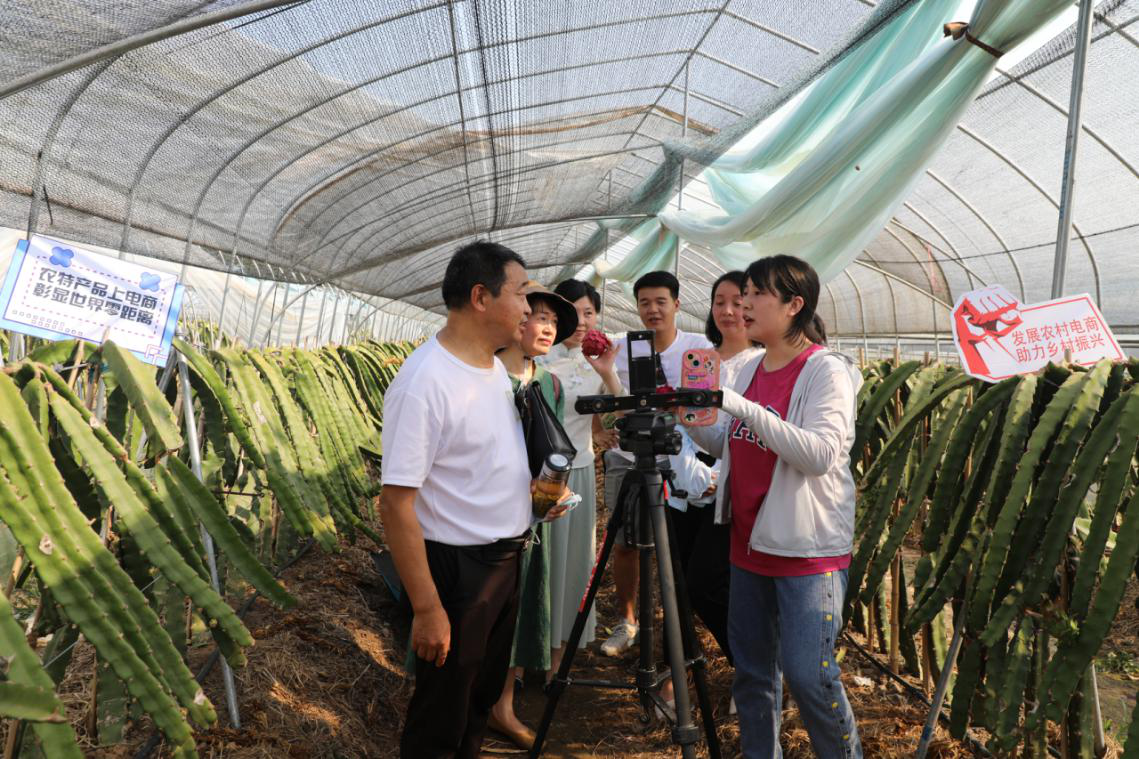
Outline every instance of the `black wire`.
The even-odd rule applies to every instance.
[[[912,258],[904,260],[893,260],[876,257],[872,259],[875,264],[906,265],[927,266],[931,263],[942,261],[951,262],[1005,256],[1011,253],[1021,252],[1038,249],[1046,249],[1055,246],[1055,239],[1041,243],[994,251],[974,254],[953,256],[939,248],[935,248],[944,255],[943,259],[932,258],[932,260],[918,261]],[[1101,231],[1082,235],[1074,239],[1085,240],[1108,234],[1125,231],[1139,227],[1139,222]],[[920,239],[924,239],[920,236],[914,235]],[[930,247],[934,247],[930,242]]]
[[[885,666],[870,652],[853,640],[849,633],[844,632],[843,637],[855,650],[880,671],[899,684],[912,696],[928,708],[932,708],[932,703],[926,698],[923,692]],[[979,752],[983,756],[993,756],[990,752],[977,740],[966,734],[965,740],[975,752]],[[948,726],[950,719],[943,711],[939,711],[938,719]],[[1048,750],[1050,754],[1055,757],[1062,756],[1058,750],[1049,745]]]
[[[876,668],[903,687],[909,694],[928,708],[932,708],[932,703],[926,698],[923,692],[879,662],[876,657],[853,640],[849,634],[844,632],[843,637],[851,646]],[[982,744],[966,734],[965,739],[973,750],[980,753],[984,756],[991,756],[991,754]],[[939,720],[947,725],[951,721],[944,711],[939,711],[938,716]]]

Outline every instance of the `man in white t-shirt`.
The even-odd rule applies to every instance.
[[[676,327],[676,318],[680,308],[679,281],[668,271],[655,271],[644,275],[635,282],[634,291],[639,315],[645,328],[654,331],[654,346],[659,356],[665,380],[674,388],[681,387],[681,364],[684,353],[691,349],[705,349],[713,347],[704,335],[683,332]],[[618,656],[632,646],[637,636],[636,601],[638,577],[638,556],[636,550],[619,541],[614,544],[613,571],[617,594],[617,608],[622,617],[613,634],[601,647],[602,652],[611,656]],[[605,504],[611,510],[615,505],[625,474],[633,464],[633,455],[619,449],[611,449],[604,454],[605,470]],[[614,347],[602,358],[593,362],[608,386],[612,385],[614,375],[623,392],[629,391],[628,356],[624,338],[615,341]],[[694,499],[702,494],[689,494]]]
[[[445,271],[442,292],[448,312],[446,327],[409,355],[384,396],[381,514],[391,554],[414,612],[411,635],[416,681],[401,739],[401,757],[478,757],[490,708],[499,697],[507,668],[517,613],[519,556],[527,540],[531,521],[531,478],[522,430],[508,374],[494,351],[517,340],[530,309],[523,291],[528,279],[522,258],[502,245],[479,241],[458,250]]]

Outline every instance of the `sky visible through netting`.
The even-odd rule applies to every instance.
[[[651,198],[673,207],[682,180],[684,210],[716,212],[700,172],[754,129],[912,1],[640,0],[628,3],[548,3],[312,0],[267,7],[108,57],[0,98],[0,224],[10,228],[267,281],[239,334],[265,333],[251,314],[281,312],[296,320],[330,286],[367,297],[431,328],[442,320],[439,284],[448,255],[463,241],[485,236],[520,250],[538,279],[550,280],[581,259],[599,220],[636,222]],[[948,333],[948,310],[959,293],[986,284],[1003,284],[1028,303],[1049,297],[1075,33],[1074,10],[1004,61],[886,225],[853,264],[826,285],[821,310],[833,333],[852,339]],[[1067,292],[1090,292],[1120,334],[1139,332],[1139,305],[1130,294],[1139,272],[1135,251],[1139,242],[1139,0],[1097,2],[1086,80]],[[243,8],[241,2],[87,2],[6,8],[10,32],[0,56],[8,83],[109,44],[182,21]],[[702,324],[708,287],[723,268],[709,251],[686,243],[680,261],[686,329]],[[619,331],[638,323],[624,285],[607,284],[608,328]],[[619,229],[597,255],[617,264],[631,243]],[[672,161],[672,143],[704,159]]]

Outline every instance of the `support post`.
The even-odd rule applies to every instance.
[[[323,333],[323,328],[329,292],[329,289],[326,285],[323,289],[322,299],[318,313],[318,319],[316,328],[313,335],[314,343],[318,348],[321,337]]]
[[[237,262],[237,253],[235,248],[232,261],[226,268],[226,275],[223,284],[223,295],[218,318],[218,333],[215,339],[214,349],[220,347],[222,336],[224,329],[224,319],[228,301],[233,268]],[[234,329],[234,335],[236,336],[238,330]]]
[[[301,337],[308,298],[311,291],[307,289],[302,299],[300,313],[298,318],[297,327],[294,343],[295,348],[300,346]]]
[[[1093,749],[1096,758],[1105,756],[1107,751],[1101,704],[1100,700],[1096,667],[1094,661],[1088,667],[1087,680],[1090,686],[1090,692],[1092,699],[1092,713],[1094,733],[1094,740]]]
[[[689,74],[690,62],[686,60],[684,68],[684,82],[682,116],[682,131],[681,136],[682,140],[686,139],[688,127]],[[677,207],[678,212],[683,210],[684,173],[685,163],[681,158],[678,184]],[[681,240],[677,234],[676,247],[674,259],[674,276],[679,277],[679,265],[681,249]]]
[[[253,341],[260,312],[262,295],[265,283],[265,280],[260,276],[260,272],[258,267],[258,289],[251,315],[251,322],[248,337],[246,342],[250,347],[254,347]]]
[[[269,326],[266,330],[264,338],[263,346],[268,347],[272,340],[272,326],[276,316],[278,291],[280,283],[274,279],[272,287],[272,298],[270,303],[269,316]],[[271,266],[269,275],[274,276]],[[253,347],[253,337],[251,334],[251,347]]]
[[[890,616],[889,667],[894,674],[900,673],[900,646],[901,626],[900,611],[902,594],[907,592],[901,582],[901,551],[892,560],[890,568],[891,584]],[[894,405],[894,425],[898,424],[903,416],[901,390],[895,392]],[[894,497],[892,507],[892,517],[896,520],[899,512],[901,499]],[[895,347],[895,366],[898,366],[898,349]]]
[[[930,711],[923,729],[916,754],[914,759],[925,759],[936,727],[948,687],[950,678],[962,643],[963,630],[966,614],[962,613],[957,615],[953,637],[943,665],[932,702]]]
[[[329,320],[329,326],[327,343],[331,343],[333,339],[336,321],[338,307],[340,301],[340,297],[338,292],[333,291],[334,300],[333,300],[331,314]]]
[[[287,282],[286,281],[284,293],[282,300],[282,312],[279,319],[277,321],[277,335],[275,345],[280,346],[282,342],[282,335],[285,311],[287,310],[289,302],[289,296],[291,289],[291,283]]]
[[[1072,226],[1075,175],[1078,141],[1082,126],[1082,103],[1084,76],[1091,34],[1092,18],[1092,0],[1080,0],[1074,55],[1061,195],[1060,200],[1060,209],[1051,293],[1053,299],[1061,297],[1064,291],[1067,256]]]
[[[598,327],[603,329],[606,316],[606,299],[607,284],[604,276],[601,276],[600,281],[601,286],[600,291],[600,310]],[[613,181],[612,170],[610,170],[608,175],[607,204],[606,209],[609,214],[612,210],[612,203]],[[608,262],[608,255],[611,242],[611,232],[609,227],[605,225],[605,246],[602,259]]]
[[[190,454],[192,472],[202,482],[201,452],[199,446],[197,423],[193,409],[192,393],[188,367],[185,358],[181,353],[177,353],[178,368],[182,391],[186,441]],[[222,670],[226,701],[232,728],[241,729],[235,681],[232,670],[226,660],[222,657]],[[220,586],[215,551],[212,537],[204,527],[199,524],[202,542],[206,552],[207,564],[213,589],[224,597]]]
[[[350,294],[346,304],[341,334],[339,342],[341,345],[346,344],[349,334],[353,298]]]

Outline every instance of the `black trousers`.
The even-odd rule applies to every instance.
[[[712,634],[730,664],[733,660],[728,641],[727,627],[730,577],[730,525],[717,525],[714,521],[714,504],[701,507],[690,506],[685,513],[669,507],[664,508],[672,523],[671,536],[673,540],[671,544],[674,562],[684,577],[693,611],[703,622]]]
[[[500,697],[509,662],[518,606],[520,542],[505,542],[489,546],[459,547],[426,541],[427,557],[431,573],[451,625],[451,649],[442,667],[415,657],[415,690],[410,700],[399,752],[403,759],[478,758],[491,708]]]

